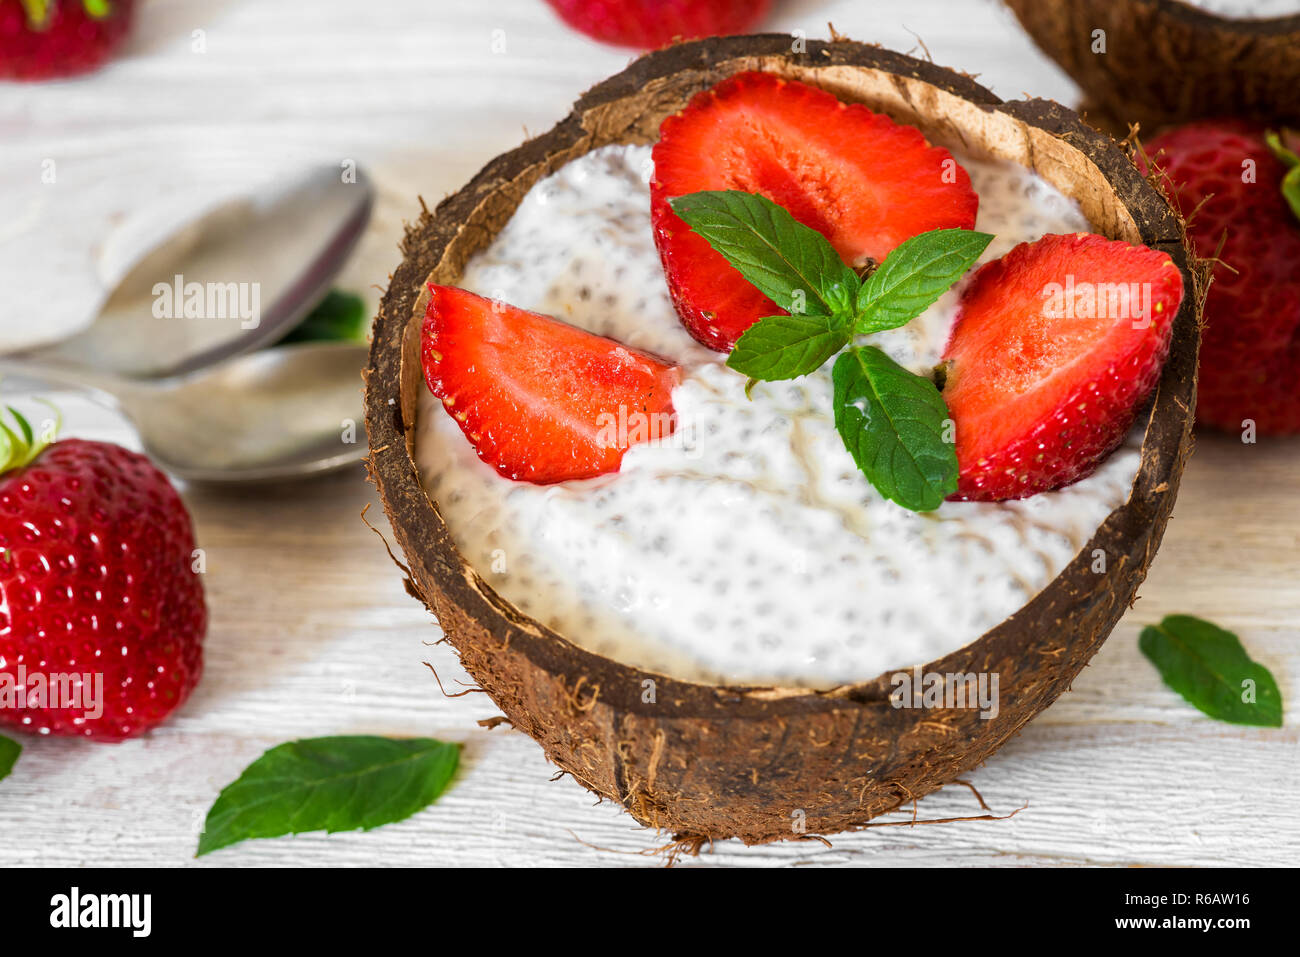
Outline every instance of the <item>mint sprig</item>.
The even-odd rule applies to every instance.
[[[849,267],[822,234],[797,222],[789,212],[764,197],[739,191],[708,191],[670,200],[673,210],[752,284],[792,315],[761,318],[740,336],[726,364],[752,380],[773,381],[808,375],[847,347],[833,368],[835,424],[846,447],[868,480],[885,497],[914,512],[934,510],[956,489],[958,468],[950,417],[939,390],[932,381],[908,371],[877,348],[854,344],[854,337],[896,328],[921,315],[973,265],[994,237],[970,230],[942,229],[922,233],[901,243],[863,280]]]
[[[1283,722],[1281,694],[1274,678],[1267,668],[1253,661],[1236,635],[1202,619],[1186,615],[1169,615],[1158,624],[1145,627],[1139,637],[1139,649],[1154,664],[1167,685],[1204,713],[1221,721],[1254,726],[1281,727]]]
[[[329,833],[360,829],[367,830],[408,818],[437,799],[451,780],[458,763],[460,745],[429,739],[394,739],[370,736],[338,736],[295,741],[272,748],[251,764],[234,783],[224,789],[209,812],[195,856],[201,856],[240,841],[322,830]]]

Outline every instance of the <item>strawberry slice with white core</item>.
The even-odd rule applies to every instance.
[[[760,194],[788,210],[799,222],[824,234],[846,263],[857,268],[881,260],[905,239],[935,228],[974,228],[978,201],[967,174],[945,149],[929,146],[918,129],[900,124],[861,105],[844,103],[829,92],[767,73],[749,72],[735,75],[694,97],[683,111],[664,120],[653,154],[654,176],[651,186],[652,222],[670,290],[682,322],[697,340],[718,351],[729,351],[742,333],[759,318],[784,313],[673,212],[668,200],[703,190],[736,190]]]
[[[1167,253],[1081,233],[1049,236],[1021,245],[977,271],[962,295],[959,314],[943,357],[943,395],[955,424],[959,469],[957,500],[999,500],[1020,498],[1066,485],[1090,475],[1131,429],[1139,405],[1155,386],[1169,349],[1172,325],[1184,295],[1181,273]]]
[[[429,284],[430,296],[422,331],[422,363],[427,384],[461,428],[481,459],[509,478],[541,485],[618,471],[625,451],[631,444],[669,437],[677,426],[670,393],[681,379],[678,367],[552,318],[484,298],[459,288]]]

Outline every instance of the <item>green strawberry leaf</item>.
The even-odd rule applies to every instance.
[[[896,247],[862,285],[857,294],[857,333],[866,334],[899,327],[919,316],[968,271],[994,237],[989,234],[962,229],[937,229],[914,236]]]
[[[294,741],[269,750],[247,768],[235,782],[224,789],[209,812],[195,855],[200,856],[243,840],[322,830],[329,833],[360,829],[367,830],[408,818],[437,799],[451,780],[458,764],[460,745],[429,739],[392,739],[369,736],[339,736]]]
[[[1300,166],[1295,166],[1290,169],[1283,178],[1281,186],[1283,195],[1296,218],[1300,221]]]
[[[1171,614],[1158,624],[1145,627],[1139,636],[1139,649],[1155,666],[1168,686],[1210,717],[1229,723],[1273,727],[1282,726],[1282,704],[1280,690],[1268,669],[1252,660],[1236,635],[1197,617]]]
[[[46,29],[49,25],[53,11],[52,6],[53,0],[20,0],[26,14],[26,21],[30,30],[39,31]]]
[[[832,315],[851,311],[859,280],[855,272],[841,260],[824,235],[798,222],[786,210],[762,196],[735,190],[697,192],[670,200],[671,208],[751,283],[783,309],[795,315],[811,314]]]
[[[8,776],[12,770],[22,750],[21,746],[16,742],[4,736],[0,736],[0,781]]]
[[[1267,130],[1265,134],[1265,141],[1272,152],[1288,167],[1294,167],[1300,164],[1300,156],[1283,142],[1283,136],[1272,130]],[[1295,135],[1284,129],[1283,134]]]
[[[1282,136],[1272,130],[1265,132],[1265,140],[1271,151],[1289,168],[1281,183],[1281,191],[1296,218],[1300,221],[1300,155],[1285,145]],[[1290,134],[1285,129],[1283,134]]]
[[[835,425],[851,455],[868,480],[883,496],[912,511],[935,510],[957,487],[958,466],[948,410],[934,382],[909,372],[876,347],[855,347],[840,355],[833,368]]]
[[[367,325],[367,312],[364,300],[357,295],[332,289],[326,296],[282,341],[286,343],[310,341],[364,341]]]
[[[54,428],[47,434],[37,436],[26,418],[17,410],[11,406],[6,406],[18,429],[17,433],[0,419],[0,475],[22,468],[32,463],[51,443],[61,426],[62,420],[58,410],[51,406],[56,415]]]
[[[773,316],[761,319],[743,333],[728,357],[727,365],[755,380],[771,381],[795,378],[815,371],[851,340],[852,329],[843,313],[838,316],[814,315]]]

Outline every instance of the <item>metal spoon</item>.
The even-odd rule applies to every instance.
[[[136,425],[146,452],[161,467],[183,479],[208,483],[266,482],[328,472],[361,462],[366,453],[360,376],[369,348],[360,343],[303,343],[271,349],[231,359],[185,376],[150,381],[130,380],[104,372],[0,358],[0,373],[101,393]]]
[[[339,167],[321,166],[269,188],[225,202],[168,234],[133,265],[111,293],[93,324],[65,340],[20,354],[25,361],[106,370],[134,378],[164,378],[185,374],[236,355],[247,354],[284,336],[324,296],[364,230],[373,205],[374,191],[368,179],[357,169],[345,181]]]

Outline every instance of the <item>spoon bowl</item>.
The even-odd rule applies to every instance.
[[[187,481],[216,484],[269,482],[327,473],[360,463],[366,454],[360,373],[369,349],[362,343],[311,342],[284,346],[226,360],[191,374],[152,381],[129,380],[112,374],[66,366],[0,359],[0,370],[30,379],[91,391],[111,401],[138,429],[145,452],[162,468]]]
[[[282,338],[324,297],[364,230],[373,207],[374,187],[360,170],[344,179],[338,167],[319,166],[269,187],[221,203],[191,221],[163,233],[122,277],[91,325],[67,339],[23,353],[20,357],[32,362],[100,369],[131,378],[165,378],[183,375],[231,357],[252,352]]]

